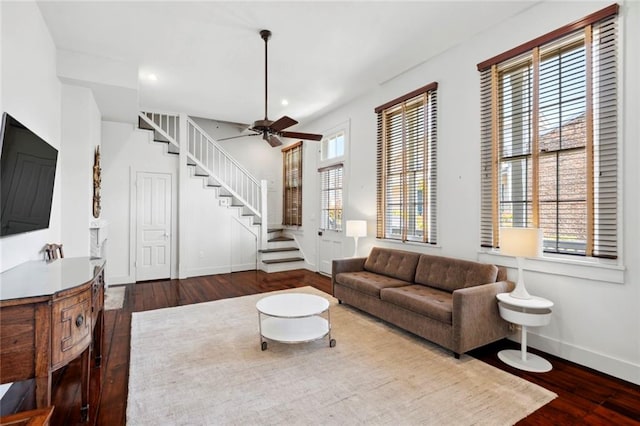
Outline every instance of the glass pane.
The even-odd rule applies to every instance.
[[[531,178],[532,174],[530,157],[526,157],[507,161],[501,162],[500,186],[499,190],[500,216],[500,223],[505,225],[509,224],[516,227],[526,227],[531,225],[531,205],[532,197]]]

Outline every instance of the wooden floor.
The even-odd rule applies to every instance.
[[[194,278],[183,280],[160,281],[127,285],[124,309],[105,312],[105,344],[101,383],[97,376],[98,369],[93,369],[92,388],[98,388],[96,400],[91,401],[89,424],[115,426],[125,424],[129,362],[131,313],[136,312],[195,303],[309,285],[331,294],[330,279],[308,271],[300,270],[288,272],[268,274],[254,271]],[[521,425],[640,425],[640,387],[551,356],[542,354],[553,363],[553,371],[544,374],[526,373],[509,367],[500,362],[496,355],[498,350],[508,347],[518,348],[513,342],[505,340],[473,351],[469,354],[487,363],[538,384],[558,394],[557,398],[521,421]],[[71,364],[66,370],[56,375],[57,387],[54,393],[55,410],[51,425],[81,425],[79,417],[79,403],[78,365]]]

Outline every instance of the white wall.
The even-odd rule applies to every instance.
[[[1,100],[2,110],[9,113],[57,149],[61,151],[61,85],[56,76],[56,52],[54,44],[36,2],[0,2],[2,24],[1,37],[2,72],[1,77]],[[26,261],[43,258],[42,247],[49,242],[59,242],[61,238],[61,176],[60,163],[64,153],[59,153],[50,224],[48,229],[0,238],[0,272]]]
[[[371,237],[361,240],[360,253],[365,254],[372,245],[395,247],[409,250],[468,259],[478,259],[512,266],[512,259],[480,254],[479,231],[480,188],[479,131],[479,77],[477,63],[607,6],[610,2],[545,2],[537,5],[501,25],[496,26],[383,85],[366,95],[307,125],[315,129],[327,129],[351,119],[351,140],[345,175],[349,188],[345,204],[345,219],[368,219],[369,235],[375,235],[376,169],[376,126],[375,107],[433,81],[438,81],[438,247],[378,241]],[[640,175],[637,163],[640,158],[637,142],[640,138],[638,126],[638,86],[640,43],[640,3],[624,2],[621,9],[620,31],[621,41],[623,110],[621,128],[623,180],[622,189],[622,237],[620,266],[590,268],[582,265],[544,261],[531,263],[525,277],[529,292],[555,301],[554,314],[551,325],[532,331],[530,345],[570,360],[636,383],[640,383],[640,234],[637,215],[640,205]],[[318,192],[304,191],[305,231],[318,227],[309,212],[319,211]],[[306,232],[300,240],[308,258],[315,259],[316,243],[315,232]],[[315,169],[316,153],[309,149],[305,153],[305,170]],[[317,188],[317,174],[305,173],[305,188]],[[344,256],[350,256],[353,244],[344,244]],[[509,277],[516,277],[512,268]]]
[[[220,200],[216,197],[217,189],[205,188],[201,178],[190,177],[187,183],[188,198],[187,225],[186,235],[188,239],[186,256],[187,276],[198,276],[233,272],[256,269],[257,245],[256,234],[257,228],[253,230],[246,228],[250,218],[240,218],[237,208],[220,207]]]
[[[91,90],[77,86],[66,85],[62,85],[62,141],[61,146],[63,154],[62,159],[59,164],[61,168],[61,187],[63,188],[62,199],[61,241],[64,245],[65,256],[69,257],[90,256],[90,243],[89,222],[94,219],[93,214],[93,175],[94,153],[95,148],[100,145],[101,133],[101,115]]]
[[[255,269],[256,253],[255,236],[238,221],[249,221],[240,217],[237,209],[223,207],[215,196],[216,190],[205,187],[203,179],[189,176],[186,187],[186,229],[178,229],[178,190],[178,156],[166,154],[166,144],[151,142],[151,132],[136,129],[130,124],[104,121],[102,127],[102,159],[103,179],[102,196],[103,218],[109,222],[109,235],[107,243],[107,259],[106,280],[109,285],[135,282],[135,214],[131,214],[131,205],[135,206],[135,175],[140,171],[172,174],[172,217],[171,278],[178,277],[178,238],[186,238],[184,258],[181,263],[186,268],[185,276],[195,276],[251,269]]]
[[[150,142],[150,132],[135,129],[132,124],[102,121],[101,161],[102,165],[102,216],[109,224],[106,258],[109,264],[105,271],[106,280],[109,285],[135,282],[135,230],[132,226],[131,218],[132,204],[135,208],[135,178],[138,171],[147,172],[168,173],[172,174],[172,195],[177,192],[177,157],[164,153],[166,147],[162,144]],[[171,276],[177,277],[177,240],[174,236],[171,247]],[[172,196],[172,235],[176,236],[177,218],[177,197]]]

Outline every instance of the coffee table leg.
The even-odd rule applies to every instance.
[[[266,341],[264,339],[262,334],[261,323],[262,323],[261,318],[261,314],[262,313],[258,312],[259,331],[260,343],[260,347],[262,351],[265,351],[266,350],[268,345]]]
[[[331,348],[335,347],[336,343],[336,340],[331,338],[331,318],[330,309],[327,309],[327,314],[328,330],[329,344],[330,348]]]

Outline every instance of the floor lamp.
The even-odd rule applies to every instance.
[[[359,237],[365,237],[367,234],[367,222],[364,220],[346,220],[346,237],[353,237],[355,241],[354,253],[352,257],[357,257],[358,245],[358,241]]]

